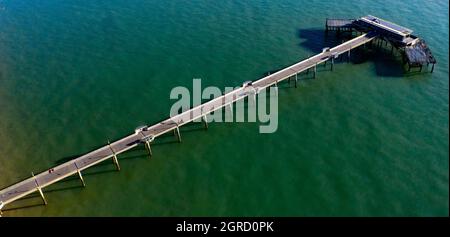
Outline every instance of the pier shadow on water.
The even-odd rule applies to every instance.
[[[339,37],[332,32],[326,33],[324,29],[316,28],[309,28],[305,29],[297,29],[297,36],[302,40],[299,44],[300,48],[305,48],[309,50],[314,54],[320,53],[324,47],[333,47],[341,43],[342,39],[346,40],[346,38],[350,38],[346,34],[342,33]]]
[[[45,205],[39,193],[35,192],[17,200],[13,203],[8,205],[8,208],[2,210],[5,214],[9,211],[13,211],[32,208],[45,207]],[[75,180],[70,177],[66,180],[60,181],[49,187],[42,189],[43,192],[47,199],[46,193],[47,194],[64,191],[82,189],[83,187],[79,179]]]
[[[45,207],[45,205],[40,198],[41,197],[35,197],[35,200],[31,201],[27,203],[24,203],[24,199],[17,200],[14,204],[10,204],[10,205],[15,205],[13,206],[2,210],[2,212],[6,214],[7,213],[10,211],[12,211],[26,209],[41,207]]]

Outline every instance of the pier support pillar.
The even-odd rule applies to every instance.
[[[204,124],[205,129],[208,129],[208,123],[206,115],[205,114],[202,118],[202,120]]]
[[[231,117],[233,117],[233,104],[231,103],[228,105]]]
[[[151,145],[150,147],[150,141],[147,140],[145,143],[146,148],[149,156],[150,159],[152,155]]]
[[[85,186],[86,188],[86,185],[82,176],[81,172],[78,170],[77,170],[79,177],[84,188]]]
[[[350,51],[349,49],[348,53],[347,62],[350,62],[351,49]]]
[[[114,150],[111,146],[109,139],[108,141],[108,145],[111,150],[113,154],[113,155],[112,159],[114,164],[116,167],[117,171],[120,171],[120,167],[116,154]]]
[[[81,181],[83,187],[86,187],[86,185],[84,181],[83,177],[76,163],[74,163],[75,166],[77,170],[78,175]]]
[[[313,74],[314,72],[313,78],[315,79],[316,78],[317,68],[317,64],[315,64]]]
[[[112,158],[113,160],[113,162],[116,167],[117,171],[121,171],[119,170],[121,169],[116,155],[115,153]]]
[[[45,205],[47,205],[48,204],[46,199],[45,198],[45,197],[41,188],[38,188],[38,190]]]
[[[334,57],[332,57],[331,60],[331,71],[333,71],[334,63]]]
[[[274,86],[275,88],[275,92],[278,97],[278,84],[277,86],[278,81],[276,81]]]
[[[295,77],[295,88],[297,88],[298,75],[296,72]]]
[[[174,130],[174,132],[176,136],[179,143],[181,143],[181,137],[178,125]]]
[[[38,191],[39,192],[42,199],[45,205],[47,205],[48,204],[46,199],[40,186],[35,176],[34,177],[34,173],[32,171],[32,176],[33,176],[35,181],[36,187]]]

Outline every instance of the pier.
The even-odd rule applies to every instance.
[[[118,140],[110,143],[109,142],[102,147],[79,157],[35,175],[15,184],[0,190],[0,214],[3,207],[32,193],[38,192],[44,204],[48,203],[45,197],[43,189],[61,180],[70,176],[77,176],[83,186],[87,186],[81,172],[101,162],[110,160],[120,172],[120,167],[118,155],[131,149],[137,146],[144,145],[147,151],[150,159],[153,156],[151,148],[152,142],[161,135],[172,132],[177,141],[181,143],[181,138],[180,127],[195,120],[201,120],[205,124],[205,128],[208,128],[207,115],[226,106],[232,107],[235,102],[248,97],[252,98],[260,92],[272,86],[277,87],[280,82],[293,79],[296,88],[299,73],[312,70],[315,79],[317,76],[317,66],[322,63],[326,64],[329,60],[332,71],[336,59],[344,55],[351,56],[351,51],[356,48],[381,38],[389,39],[384,33],[379,30],[365,26],[359,25],[353,20],[338,21],[334,21],[327,19],[326,30],[335,30],[340,29],[344,31],[358,30],[362,34],[333,48],[324,48],[322,52],[296,63],[277,72],[252,82],[197,106],[153,125],[139,127],[133,133]]]

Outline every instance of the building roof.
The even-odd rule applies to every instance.
[[[412,30],[407,28],[388,21],[371,15],[361,17],[360,20],[372,25],[402,36],[405,37],[412,33],[413,32]]]

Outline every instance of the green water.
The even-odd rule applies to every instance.
[[[207,132],[198,123],[181,129],[183,143],[173,143],[174,137],[161,138],[153,147],[154,156],[150,161],[142,147],[119,156],[122,171],[116,172],[111,161],[85,171],[86,188],[81,188],[78,179],[70,179],[45,189],[49,205],[44,207],[38,197],[22,200],[6,207],[5,216],[286,216],[447,216],[449,212],[449,82],[449,26],[447,1],[234,1],[118,1],[65,1],[0,0],[0,188],[29,177],[31,171],[38,172],[128,134],[138,125],[154,123],[168,117],[172,102],[168,96],[173,86],[192,86],[192,78],[202,78],[203,86],[233,86],[262,77],[265,73],[291,64],[320,51],[322,47],[339,44],[332,35],[325,37],[323,30],[326,17],[353,18],[370,14],[404,25],[426,40],[438,61],[434,73],[404,73],[400,58],[381,53],[357,52],[352,62],[335,64],[335,71],[319,67],[318,80],[308,80],[304,75],[297,90],[283,85],[279,92],[279,125],[276,134],[259,134],[257,123],[211,123]]]

